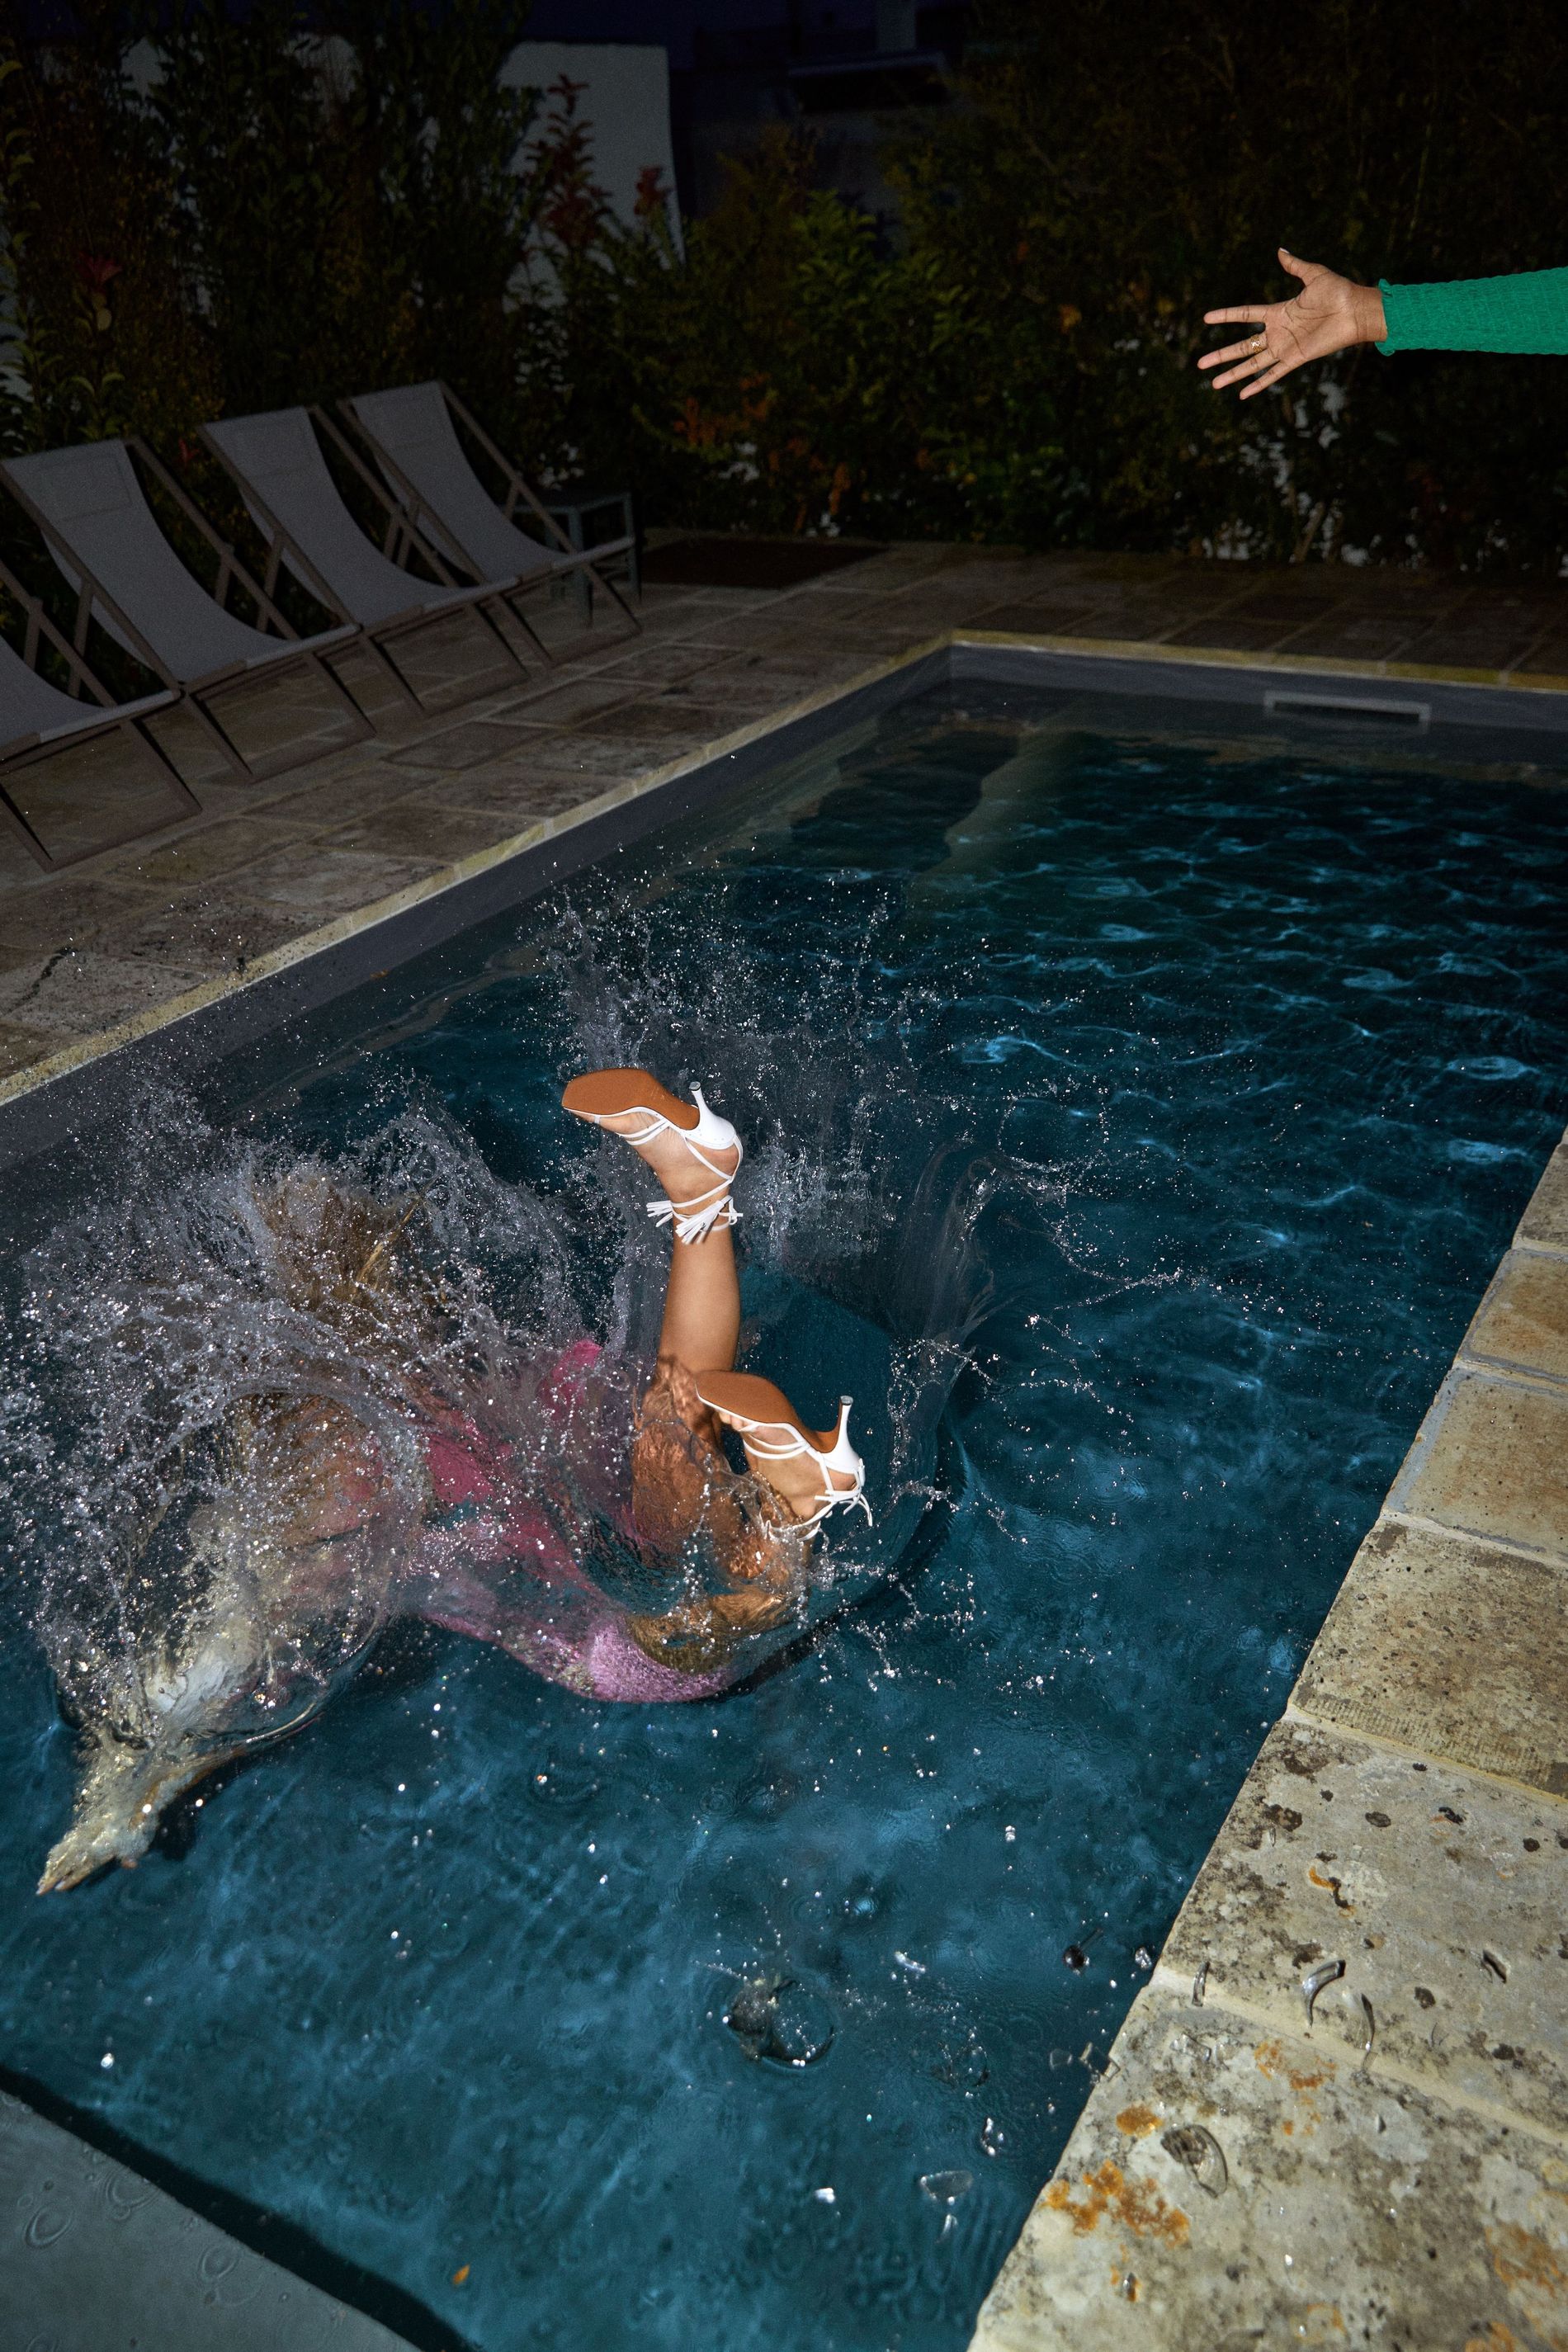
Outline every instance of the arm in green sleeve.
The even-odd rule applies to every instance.
[[[1385,354],[1413,348],[1539,354],[1568,354],[1568,268],[1466,280],[1396,287],[1381,280],[1386,333],[1377,348]]]

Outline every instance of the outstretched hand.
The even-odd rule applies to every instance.
[[[1300,260],[1281,247],[1278,255],[1284,270],[1301,280],[1301,290],[1285,302],[1219,308],[1204,314],[1206,325],[1251,323],[1259,331],[1245,340],[1203,356],[1197,361],[1200,370],[1226,369],[1213,380],[1215,390],[1241,382],[1243,400],[1271,386],[1298,367],[1358,343],[1383,341],[1386,331],[1380,289],[1358,284],[1318,264]]]

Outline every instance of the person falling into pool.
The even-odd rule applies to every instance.
[[[735,1128],[707,1107],[700,1089],[687,1105],[642,1069],[604,1069],[572,1080],[562,1097],[566,1111],[626,1140],[663,1187],[648,1214],[672,1230],[672,1251],[654,1376],[637,1413],[631,1450],[631,1534],[652,1566],[677,1564],[692,1539],[704,1535],[728,1589],[595,1623],[557,1657],[476,1569],[474,1526],[449,1549],[442,1549],[441,1518],[483,1507],[489,1563],[532,1558],[566,1581],[581,1580],[525,1494],[510,1493],[504,1463],[464,1412],[437,1394],[417,1369],[422,1352],[413,1333],[400,1380],[424,1438],[430,1509],[405,1586],[420,1591],[414,1612],[508,1649],[536,1669],[604,1696],[645,1699],[702,1695],[723,1684],[744,1638],[785,1624],[801,1602],[812,1538],[833,1511],[866,1503],[864,1462],[847,1439],[849,1399],[842,1398],[837,1429],[811,1431],[773,1383],[733,1370],[741,1320],[731,1189],[743,1152]],[[266,1442],[289,1467],[289,1498],[278,1514],[288,1552],[317,1551],[363,1527],[377,1502],[380,1472],[366,1457],[365,1433],[344,1407],[285,1405],[282,1435],[269,1426]],[[420,1295],[411,1269],[398,1281],[387,1246],[408,1221],[405,1210],[355,1276],[324,1288],[357,1299],[371,1265],[410,1302]],[[592,1370],[565,1360],[546,1372],[568,1410],[571,1387]],[[723,1428],[740,1435],[752,1478],[738,1480],[723,1451]],[[352,1230],[350,1257],[365,1243],[343,1202]]]
[[[672,1252],[654,1378],[642,1402],[632,1456],[633,1517],[640,1536],[656,1554],[673,1555],[704,1525],[733,1589],[627,1622],[629,1632],[647,1654],[665,1664],[709,1664],[741,1637],[784,1622],[797,1601],[804,1545],[835,1509],[854,1506],[867,1512],[864,1463],[847,1440],[849,1398],[841,1398],[837,1429],[812,1431],[773,1383],[733,1370],[740,1328],[740,1294],[732,1235],[737,1215],[731,1194],[743,1150],[734,1127],[709,1108],[699,1088],[687,1105],[644,1070],[614,1068],[574,1078],[562,1096],[567,1112],[624,1138],[657,1178],[664,1196],[648,1203],[650,1216],[672,1228]],[[764,1498],[763,1517],[742,1512],[720,1433],[736,1432]]]
[[[140,1615],[117,1611],[113,1671],[85,1624],[54,1657],[80,1735],[71,1824],[47,1858],[39,1892],[74,1886],[113,1861],[131,1867],[147,1851],[165,1807],[226,1761],[308,1721],[392,1617],[412,1617],[500,1647],[533,1671],[588,1696],[646,1704],[706,1697],[747,1670],[748,1637],[786,1625],[800,1609],[815,1534],[834,1510],[866,1504],[864,1464],[847,1439],[847,1398],[833,1431],[810,1431],[776,1386],[732,1369],[741,1322],[731,1192],[742,1153],[737,1132],[702,1101],[686,1105],[642,1070],[602,1070],[571,1082],[563,1099],[568,1111],[627,1140],[663,1188],[648,1211],[674,1234],[657,1365],[631,1430],[629,1512],[615,1514],[649,1567],[679,1580],[672,1605],[628,1613],[594,1583],[574,1554],[569,1492],[563,1515],[546,1508],[528,1457],[480,1418],[481,1399],[454,1360],[442,1282],[405,1246],[419,1202],[381,1202],[310,1167],[251,1193],[248,1209],[272,1273],[275,1303],[318,1334],[296,1377],[238,1397],[212,1438],[212,1490],[190,1519],[180,1576],[142,1573],[129,1580]],[[574,1414],[592,1410],[601,1349],[584,1338],[533,1369],[532,1404],[547,1444],[570,1456]],[[377,1426],[314,1364],[342,1355],[380,1399]],[[697,1537],[719,1570],[720,1589],[693,1594],[684,1573]],[[725,1428],[740,1435],[752,1476],[737,1477],[722,1451]],[[400,1428],[400,1475],[384,1444],[388,1418]]]

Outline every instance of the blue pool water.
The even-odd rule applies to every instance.
[[[9,2067],[191,2175],[252,2200],[424,2306],[431,2345],[955,2352],[1370,1520],[1563,1120],[1565,805],[1559,780],[1205,732],[1197,716],[976,688],[911,703],[722,814],[657,837],[366,997],[337,1029],[236,1076],[215,1134],[185,1106],[128,1182],[146,1223],[245,1150],[342,1158],[467,1185],[504,1309],[507,1203],[561,1203],[582,1314],[624,1350],[646,1349],[660,1252],[610,1145],[562,1121],[559,1084],[584,1063],[637,1060],[704,1085],[757,1145],[742,1192],[753,1361],[784,1373],[818,1420],[843,1385],[885,1463],[889,1349],[923,1332],[947,1405],[888,1548],[866,1552],[809,1641],[718,1702],[658,1708],[590,1703],[456,1635],[403,1624],[318,1720],[188,1806],[142,1866],[43,1900],[29,1889],[70,1805],[70,1742],[26,1616],[41,1549],[68,1543],[73,1454],[13,1380],[4,1740],[0,2052]],[[774,2041],[725,2022],[744,1985],[777,1988]]]

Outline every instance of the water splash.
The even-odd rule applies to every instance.
[[[704,1531],[662,1557],[638,1533],[628,1469],[636,1413],[648,1379],[660,1280],[635,1217],[612,1215],[616,1258],[584,1242],[632,1180],[614,1152],[581,1157],[558,1192],[496,1178],[461,1128],[429,1105],[392,1105],[346,1146],[307,1152],[290,1137],[223,1134],[167,1097],[113,1199],[94,1201],[25,1261],[12,1315],[11,1380],[0,1413],[16,1598],[53,1670],[82,1759],[73,1826],[51,1853],[42,1884],[59,1887],[145,1852],[166,1804],[216,1766],[301,1726],[356,1672],[393,1618],[414,1615],[500,1646],[533,1671],[591,1696],[646,1702],[708,1696],[743,1677],[895,1565],[932,1500],[937,1428],[973,1314],[967,1245],[987,1187],[984,1168],[933,1164],[900,1233],[851,1155],[833,1173],[829,1221],[805,1143],[767,1140],[752,1168],[748,1354],[815,1386],[852,1381],[867,1402],[877,1532],[801,1546],[788,1618],[713,1656],[656,1646],[644,1630],[661,1612],[723,1587],[722,1566]],[[731,1484],[742,1513],[763,1514],[763,1492],[739,1469]]]

